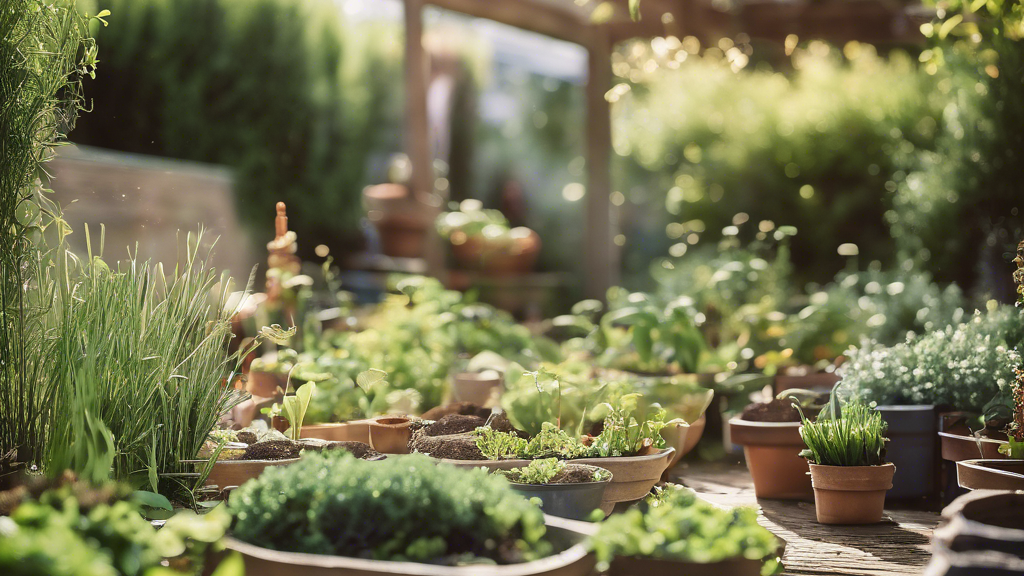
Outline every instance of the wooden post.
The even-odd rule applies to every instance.
[[[436,214],[442,207],[441,199],[434,194],[434,180],[433,157],[430,140],[427,98],[428,88],[427,83],[429,62],[422,43],[424,0],[404,0],[405,44],[405,147],[412,169],[409,185],[414,198],[424,203],[424,209]],[[434,226],[430,225],[423,252],[428,274],[445,282],[444,257],[443,246]]]
[[[619,252],[613,241],[613,232],[610,171],[611,134],[610,106],[604,96],[611,87],[610,42],[606,29],[599,27],[592,27],[592,38],[588,44],[588,79],[586,87],[586,162],[588,179],[585,200],[585,263],[584,293],[587,298],[605,299],[607,289],[619,281]]]

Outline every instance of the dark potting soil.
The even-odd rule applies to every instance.
[[[800,412],[793,404],[792,399],[775,399],[766,403],[756,403],[748,405],[741,414],[741,420],[764,422],[801,422]],[[821,411],[822,406],[803,408],[804,416],[813,421]]]
[[[437,458],[461,460],[482,460],[486,459],[477,446],[473,434],[459,434],[444,436],[428,436],[421,431],[414,434],[410,444],[410,451],[428,454],[432,457]]]
[[[239,460],[280,460],[293,458],[297,458],[303,447],[300,443],[289,440],[270,440],[249,445]]]
[[[580,465],[568,464],[564,469],[553,477],[550,483],[555,484],[564,484],[585,483],[594,481],[594,471],[592,468]]]
[[[254,444],[258,442],[258,437],[254,432],[248,431],[241,431],[236,434],[237,441],[241,443],[250,444]]]
[[[503,413],[495,416],[490,423],[490,427],[495,430],[500,432],[513,433],[524,439],[528,439],[530,435],[515,428],[506,415]]]
[[[456,414],[450,414],[423,429],[423,434],[431,437],[441,436],[471,432],[477,428],[484,425],[485,419],[477,416]]]
[[[425,420],[439,420],[446,416],[454,414],[475,416],[486,419],[491,414],[492,410],[488,408],[484,408],[475,404],[467,402],[459,402],[433,408],[420,416]]]
[[[356,441],[338,441],[326,443],[322,449],[323,451],[343,450],[352,454],[357,458],[368,460],[379,459],[382,455],[367,444]]]

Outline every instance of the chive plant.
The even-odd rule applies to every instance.
[[[0,15],[0,153],[3,159],[0,165],[0,284],[0,476],[18,463],[37,463],[41,457],[46,428],[46,408],[51,404],[49,372],[53,365],[47,343],[48,333],[54,326],[54,262],[59,250],[45,240],[56,236],[58,246],[64,229],[58,210],[45,198],[40,165],[52,156],[52,149],[73,126],[83,101],[81,83],[84,76],[93,74],[97,51],[88,31],[89,18],[78,13],[74,0],[5,0]]]
[[[841,411],[825,411],[814,421],[803,418],[800,434],[807,448],[799,454],[818,465],[837,466],[871,466],[882,465],[885,461],[886,424],[879,412],[861,403],[851,403],[842,407]]]

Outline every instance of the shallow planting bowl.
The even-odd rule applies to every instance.
[[[336,556],[276,551],[248,544],[230,537],[225,538],[225,548],[241,553],[245,563],[246,576],[364,576],[391,574],[406,576],[588,576],[592,573],[595,563],[593,556],[589,555],[583,543],[585,536],[571,529],[565,520],[548,515],[544,517],[548,530],[546,536],[554,547],[555,554],[536,561],[511,565],[442,566],[409,562],[383,561]]]
[[[617,503],[634,501],[645,497],[659,480],[676,450],[670,447],[642,456],[629,456],[573,459],[568,462],[599,467],[610,471],[613,477],[605,492],[600,508],[608,515]],[[522,459],[508,460],[458,460],[438,459],[438,461],[459,467],[468,468],[484,467],[493,470],[505,470],[528,466],[531,461]]]
[[[1007,444],[1007,441],[983,437],[976,438],[970,434],[955,430],[938,432],[941,446],[941,456],[943,460],[954,462],[976,459],[1004,459],[1007,457],[998,451],[1000,446]]]
[[[331,441],[356,441],[370,445],[369,433],[370,419],[363,419],[337,423],[304,425],[301,430],[301,438],[316,438]]]
[[[956,462],[958,484],[963,488],[971,490],[1024,490],[1024,460],[1014,459],[975,459]]]
[[[231,487],[241,486],[248,480],[258,477],[266,468],[277,466],[283,466],[298,462],[298,457],[289,459],[275,460],[222,460],[216,462],[206,480],[206,485],[216,485],[222,490]]]

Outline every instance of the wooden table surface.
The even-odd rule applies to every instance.
[[[673,481],[693,488],[703,499],[725,506],[761,506],[761,524],[787,542],[783,559],[786,575],[865,575],[870,576],[921,575],[930,558],[929,545],[931,533],[940,520],[938,512],[904,509],[886,509],[886,520],[879,524],[866,526],[826,526],[816,522],[813,502],[800,502],[776,500],[757,500],[754,494],[752,481],[744,465],[737,463],[683,463],[672,471]]]

